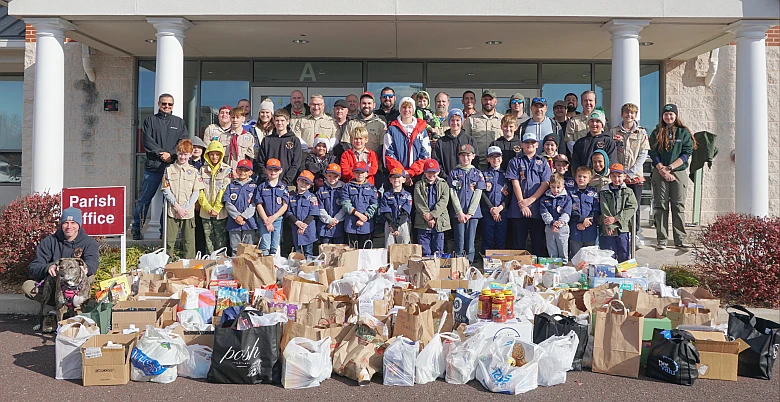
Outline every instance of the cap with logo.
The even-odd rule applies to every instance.
[[[553,108],[561,106],[562,107],[566,107],[566,103],[562,100],[558,100],[554,102]]]
[[[622,164],[618,163],[615,163],[610,166],[610,173],[618,173],[625,174],[624,166]]]
[[[303,170],[300,175],[299,174],[298,180],[303,180],[311,184],[313,184],[314,177],[313,173],[308,170]]]
[[[558,154],[553,158],[553,162],[562,162],[568,164],[569,164],[569,161],[566,155],[562,154]]]
[[[362,161],[361,162],[357,162],[354,168],[353,167],[353,172],[367,172],[368,170],[367,163]]]
[[[510,101],[514,100],[518,100],[522,102],[524,102],[525,98],[524,97],[521,93],[515,93],[510,97]]]
[[[500,148],[501,147],[495,146],[489,146],[487,150],[487,155],[488,157],[496,155],[503,155],[503,153]]]
[[[389,176],[391,178],[395,176],[406,177],[406,175],[405,171],[401,168],[396,167],[396,168],[391,169]]]
[[[266,169],[274,169],[281,170],[282,168],[280,160],[275,158],[270,158],[266,163]]]
[[[251,160],[247,159],[243,159],[239,161],[237,165],[237,169],[244,168],[244,169],[253,170],[253,165]]]
[[[522,136],[522,142],[538,142],[537,138],[536,138],[535,134],[531,133],[527,133]]]
[[[543,144],[548,142],[549,141],[553,142],[557,144],[557,139],[555,135],[553,134],[547,134],[543,139]]]
[[[337,107],[348,108],[348,104],[347,104],[346,100],[342,99],[338,99],[334,104],[334,108]]]
[[[362,93],[360,97],[362,99],[364,97],[370,97],[373,101],[374,99],[374,95],[373,93],[369,91],[366,91]]]
[[[465,144],[461,145],[458,151],[458,155],[462,154],[463,153],[469,153],[473,154],[476,152],[475,151],[474,147],[470,144]]]
[[[489,96],[493,98],[496,98],[496,94],[494,90],[490,89],[484,89],[482,93],[482,97]]]
[[[595,110],[589,115],[588,120],[597,120],[601,121],[602,125],[606,126],[606,118],[604,112],[600,110]]]
[[[434,172],[438,173],[440,170],[439,165],[437,161],[433,159],[429,159],[425,162],[424,167],[424,171],[427,172]]]
[[[341,169],[340,165],[335,163],[330,163],[332,164],[329,164],[326,170],[326,173],[334,173],[340,176],[341,176]]]

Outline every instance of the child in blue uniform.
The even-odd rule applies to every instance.
[[[571,215],[569,223],[570,227],[570,259],[583,247],[590,246],[595,246],[598,233],[597,224],[600,208],[598,192],[593,187],[589,186],[591,180],[592,170],[586,166],[580,166],[575,173],[576,187],[568,189],[572,202]]]
[[[347,234],[349,244],[356,248],[365,248],[373,232],[373,218],[379,208],[377,190],[371,183],[367,181],[368,173],[368,167],[366,163],[361,161],[357,163],[353,169],[355,177],[352,181],[346,184],[343,191],[343,201],[342,206],[348,215],[345,221],[345,227],[344,229]]]
[[[345,244],[344,225],[344,220],[347,214],[342,207],[342,200],[344,184],[341,180],[341,168],[338,164],[332,163],[326,167],[324,175],[325,181],[323,185],[317,189],[317,197],[319,201],[320,207],[319,211],[318,232],[321,244]]]
[[[448,182],[451,188],[450,195],[454,213],[453,218],[458,221],[454,224],[455,250],[455,255],[464,255],[468,258],[469,262],[473,262],[475,252],[474,243],[477,225],[482,215],[480,204],[482,191],[486,189],[486,185],[483,173],[470,164],[475,156],[474,147],[470,144],[462,144],[458,151],[459,165],[450,172]]]
[[[310,171],[304,170],[299,176],[296,181],[297,188],[295,192],[290,195],[290,207],[285,215],[293,231],[292,236],[294,248],[308,258],[313,256],[313,245],[317,239],[317,232],[315,219],[319,217],[319,204],[316,196],[308,190],[313,186],[315,177]]]
[[[423,257],[444,252],[444,232],[451,229],[450,221],[447,209],[450,198],[448,182],[439,177],[440,168],[438,162],[433,159],[427,159],[424,164],[424,177],[414,185],[414,206],[416,210],[414,224],[422,250]]]
[[[572,189],[576,188],[576,183],[572,172],[569,171],[570,162],[565,154],[559,154],[554,157],[552,161],[553,165],[553,173],[556,173],[562,176],[564,180],[564,186],[568,193],[571,193]]]
[[[482,230],[482,249],[483,255],[487,249],[505,249],[505,244],[507,224],[507,207],[511,199],[508,182],[505,178],[505,172],[501,168],[503,157],[501,148],[497,146],[490,146],[487,151],[487,159],[490,166],[483,173],[486,185],[485,190],[482,194],[482,209],[483,217],[480,223]]]
[[[236,177],[227,187],[223,195],[222,201],[225,206],[229,217],[226,227],[228,231],[230,246],[232,250],[232,255],[236,255],[238,243],[255,244],[254,236],[257,229],[257,224],[255,216],[257,202],[254,197],[257,186],[250,176],[253,171],[252,161],[247,159],[243,159],[238,162],[235,172]]]
[[[379,208],[379,212],[384,216],[386,224],[384,230],[385,242],[385,246],[393,244],[409,244],[411,241],[409,220],[412,209],[412,196],[408,191],[404,190],[403,185],[406,179],[406,175],[404,170],[400,168],[394,168],[390,171],[389,178],[392,188],[388,190],[380,197]]]
[[[282,233],[282,216],[287,212],[290,199],[289,193],[285,184],[279,181],[282,171],[281,162],[275,158],[270,158],[266,163],[265,174],[267,177],[267,181],[263,182],[257,186],[255,198],[257,205],[257,211],[260,218],[260,249],[263,255],[275,255],[279,249]]]
[[[562,258],[564,263],[568,263],[568,243],[570,230],[568,224],[570,219],[571,209],[571,201],[564,187],[564,180],[562,176],[556,173],[550,179],[550,188],[541,199],[540,212],[545,225],[545,234],[548,252],[551,258]]]

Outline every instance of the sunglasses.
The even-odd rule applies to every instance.
[[[175,104],[171,102],[172,103],[164,102],[160,102],[160,105],[163,106],[171,106],[171,107]]]
[[[532,103],[546,103],[546,99],[545,98],[535,97],[534,99],[533,97]]]
[[[514,99],[510,101],[510,104],[523,104],[524,102],[524,100],[516,99]]]
[[[395,96],[392,94],[382,94],[381,97],[383,99],[387,99],[392,98]]]

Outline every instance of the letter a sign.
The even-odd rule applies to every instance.
[[[301,73],[299,80],[300,82],[304,82],[307,78],[311,80],[312,82],[316,82],[317,81],[315,72],[314,71],[311,63],[307,62],[304,66]]]

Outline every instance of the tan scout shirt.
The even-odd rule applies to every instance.
[[[199,193],[204,187],[203,181],[200,179],[198,169],[187,163],[181,165],[174,163],[165,168],[165,177],[163,182],[163,186],[171,191],[177,203],[183,207],[192,199],[193,193]],[[174,206],[166,202],[167,215],[172,218],[177,218]],[[189,219],[194,218],[195,202],[187,208],[187,214],[183,219]]]
[[[588,117],[584,112],[569,119],[569,123],[567,124],[564,141],[570,151],[576,141],[586,136],[589,132],[588,121]]]
[[[628,171],[634,167],[641,151],[650,151],[648,135],[645,128],[638,126],[635,122],[633,130],[625,130],[620,124],[610,130],[610,135],[616,143],[617,151],[617,163],[621,163],[627,171],[629,177],[633,178],[644,173],[641,169],[637,172],[628,173]]]
[[[350,144],[352,140],[351,135],[354,129],[361,126],[366,128],[368,132],[368,137],[366,147],[377,153],[377,156],[380,162],[380,166],[384,166],[383,148],[384,142],[384,137],[387,129],[387,125],[383,119],[373,114],[370,118],[366,119],[359,118],[357,119],[348,121],[341,141]]]
[[[219,140],[220,135],[228,133],[232,130],[230,125],[227,129],[223,129],[223,128],[217,124],[210,124],[204,131],[203,139],[208,146],[209,141],[215,140]]]
[[[501,125],[501,120],[504,116],[500,113],[496,112],[491,116],[486,115],[484,112],[482,112],[469,116],[464,124],[465,133],[474,138],[476,149],[476,154],[480,156],[478,170],[485,170],[488,166],[488,162],[485,154],[490,143],[502,136]]]
[[[253,135],[242,128],[240,129],[243,131],[239,134],[231,131],[226,133],[220,134],[218,141],[224,146],[224,154],[223,161],[230,166],[232,170],[236,169],[238,162],[242,159],[248,159],[253,160],[255,156],[255,140]],[[238,155],[231,155],[231,148],[230,150],[231,139],[234,134],[238,136]]]
[[[332,117],[325,115],[319,117],[309,116],[293,121],[292,131],[301,139],[302,143],[306,143],[309,148],[313,147],[315,136],[319,134],[328,138],[333,138],[336,136],[337,126]]]

